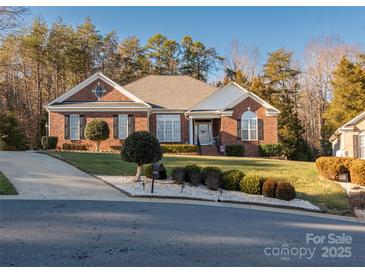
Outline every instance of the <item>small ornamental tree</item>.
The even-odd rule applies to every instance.
[[[97,152],[99,152],[100,142],[109,138],[110,131],[107,122],[104,121],[100,119],[94,119],[88,123],[87,124],[84,133],[86,138],[96,143],[96,148]]]
[[[151,133],[144,131],[139,131],[133,133],[127,137],[123,145],[121,152],[121,159],[128,162],[132,162],[137,164],[137,168],[136,181],[140,180],[142,169],[144,164],[149,164],[158,162],[162,157],[163,153],[159,142]]]

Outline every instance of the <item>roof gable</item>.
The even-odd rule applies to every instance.
[[[217,110],[222,112],[228,109],[232,108],[247,98],[251,98],[263,106],[271,114],[278,114],[281,112],[273,106],[268,103],[255,94],[245,89],[236,83],[235,82],[231,82],[226,85],[222,87],[217,90],[212,94],[196,105],[190,109],[190,111],[213,110]]]
[[[86,93],[90,91],[89,89],[94,87],[92,85],[99,80],[107,84],[110,93],[113,90],[120,92],[121,96],[114,95],[113,97],[117,96],[117,100],[126,101],[131,101],[142,104],[148,107],[150,107],[149,105],[139,98],[107,77],[101,73],[96,73],[91,76],[73,88],[51,102],[47,105],[49,106],[56,103],[61,103],[67,101],[82,101],[78,98],[76,94],[80,92]],[[91,94],[82,94],[86,97],[81,97],[87,99],[83,101],[85,101],[94,101],[88,96]],[[107,90],[106,96],[110,96]]]

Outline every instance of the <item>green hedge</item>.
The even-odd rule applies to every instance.
[[[225,155],[227,156],[236,157],[240,157],[244,156],[245,150],[244,145],[240,144],[232,144],[230,145],[226,145],[225,148]]]
[[[41,138],[41,142],[43,149],[56,149],[58,141],[58,137],[54,136],[48,136],[48,147],[47,144],[47,136],[42,136]]]
[[[260,144],[259,147],[259,155],[263,157],[277,157],[282,156],[283,153],[283,149],[282,145],[278,143],[279,144]]]
[[[62,150],[74,150],[85,151],[87,150],[87,146],[82,144],[72,143],[64,143],[62,146]]]
[[[161,144],[161,147],[163,151],[163,153],[182,154],[197,154],[198,152],[198,148],[196,145],[186,144]]]

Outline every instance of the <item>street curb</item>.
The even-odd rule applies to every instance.
[[[198,198],[190,197],[171,196],[157,195],[153,196],[147,195],[134,195],[125,190],[122,189],[104,180],[96,175],[87,172],[78,168],[71,163],[66,160],[44,152],[42,151],[37,151],[37,153],[43,154],[54,158],[62,161],[74,167],[96,179],[126,195],[131,198],[142,198],[155,199],[178,200],[187,200],[207,202],[214,202],[224,204],[251,205],[258,206],[262,206],[262,207],[283,209],[294,210],[307,212],[322,213],[326,214],[327,211],[323,209],[317,210],[291,206],[277,205],[261,203],[253,202],[245,202],[235,201],[223,200],[217,199],[219,200],[207,199]],[[336,216],[344,216],[340,215],[330,214]]]

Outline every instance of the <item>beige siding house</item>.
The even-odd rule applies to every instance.
[[[334,134],[331,136],[330,140],[332,144],[333,154],[335,156],[341,156],[359,158],[365,159],[365,111],[359,115],[348,122],[336,130]]]

